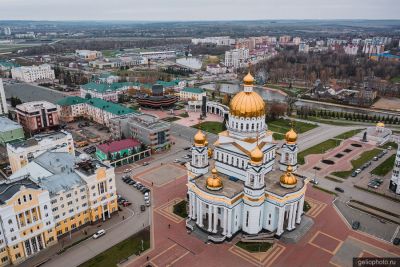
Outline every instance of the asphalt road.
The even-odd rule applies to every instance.
[[[43,87],[31,84],[23,83],[16,83],[14,84],[4,84],[6,98],[11,98],[12,96],[20,98],[24,102],[43,100],[53,103],[56,103],[60,99],[67,95],[65,93],[57,91]]]

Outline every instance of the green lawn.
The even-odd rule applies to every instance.
[[[333,172],[332,175],[337,176],[342,178],[346,178],[355,170],[359,168],[365,163],[371,160],[381,152],[383,151],[380,149],[374,149],[372,150],[366,151],[361,154],[358,158],[351,161],[352,166],[353,166],[352,170],[347,171]]]
[[[340,126],[346,126],[353,125],[351,126],[357,125],[357,123],[352,121],[340,120],[324,119],[315,117],[311,117],[309,116],[306,120],[314,122],[316,122],[333,125]]]
[[[354,136],[362,131],[362,129],[354,129],[356,130],[351,130],[347,132],[341,134],[333,138],[339,139],[343,139],[342,140],[350,138]]]
[[[390,145],[392,148],[392,149],[396,149],[398,148],[398,144],[395,142],[389,142],[385,144],[382,146],[383,149],[387,149]]]
[[[193,125],[192,127],[194,128],[203,130],[207,132],[217,134],[223,131],[223,123],[221,122],[210,121],[206,121],[199,124]]]
[[[183,218],[186,218],[188,215],[186,205],[187,207],[187,201],[183,200],[182,201],[178,203],[173,206],[173,213]]]
[[[393,168],[396,156],[396,154],[394,154],[391,156],[371,171],[372,174],[380,176],[384,176],[392,170]]]
[[[83,267],[108,267],[117,266],[118,263],[132,255],[139,253],[142,249],[142,239],[143,241],[143,249],[146,250],[150,247],[150,231],[147,229],[140,232],[128,238],[105,251],[96,256],[82,264],[78,266]],[[107,236],[102,237],[104,242],[107,242]]]
[[[244,242],[240,241],[236,243],[236,247],[237,246],[247,251],[252,252],[265,252],[273,246],[273,244],[272,243],[264,242]]]
[[[280,119],[276,119],[278,120],[267,121],[268,129],[274,132],[284,134],[291,129],[291,120]],[[319,126],[318,125],[296,121],[293,122],[294,126],[294,129],[298,134],[306,132],[315,128]]]
[[[285,136],[286,135],[279,133],[275,133],[274,131],[273,135],[273,139],[276,140],[283,140]]]
[[[394,83],[400,82],[400,76],[397,76],[393,78],[390,80]]]
[[[298,154],[298,163],[300,164],[304,164],[305,162],[304,158],[308,155],[315,154],[323,154],[327,151],[338,146],[340,144],[340,140],[334,139],[328,139],[328,140],[309,148],[303,151]]]

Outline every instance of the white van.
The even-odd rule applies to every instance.
[[[105,235],[106,231],[103,229],[102,229],[98,231],[93,235],[94,240],[95,239],[96,239],[104,235]]]

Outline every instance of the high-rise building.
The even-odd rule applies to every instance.
[[[237,49],[236,49],[228,51],[225,52],[225,66],[229,67],[238,68],[245,66],[249,58],[249,49],[245,48],[239,48]]]
[[[5,27],[4,29],[4,33],[6,36],[10,36],[11,34],[11,28],[9,27]]]
[[[5,95],[3,83],[1,77],[0,79],[0,115],[7,114],[8,114],[8,110],[6,101],[6,97]]]
[[[398,148],[396,156],[391,178],[389,187],[391,191],[395,192],[396,194],[400,194],[400,144],[398,144]]]

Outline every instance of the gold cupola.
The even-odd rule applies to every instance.
[[[264,155],[263,153],[259,148],[257,144],[256,146],[250,153],[250,159],[252,164],[257,165],[261,164],[263,161]]]
[[[383,127],[381,128],[385,127],[385,124],[383,122],[379,122],[375,125],[378,127]]]
[[[245,85],[245,91],[242,91],[235,95],[235,97],[231,100],[230,105],[230,114],[235,116],[248,118],[253,117],[259,117],[265,114],[265,103],[261,96],[255,92],[251,90],[251,86],[254,82],[253,76],[249,73],[244,77],[243,81]],[[247,85],[247,90],[246,88]]]
[[[285,139],[287,144],[296,144],[297,138],[297,134],[293,129],[292,127],[285,135]]]
[[[293,188],[295,187],[297,183],[297,179],[292,172],[293,170],[292,166],[289,165],[287,168],[287,170],[280,178],[280,185],[285,188]]]
[[[212,173],[211,176],[208,177],[206,181],[206,185],[207,189],[214,191],[222,190],[223,184],[221,177],[218,176],[218,172],[217,172],[216,168],[213,168],[211,172]]]
[[[251,75],[250,70],[247,75],[243,78],[243,83],[246,85],[253,85],[253,84],[255,80],[253,76]]]
[[[204,146],[205,146],[207,141],[206,138],[205,134],[199,129],[197,133],[195,134],[194,138],[194,142],[195,146],[199,147]]]

